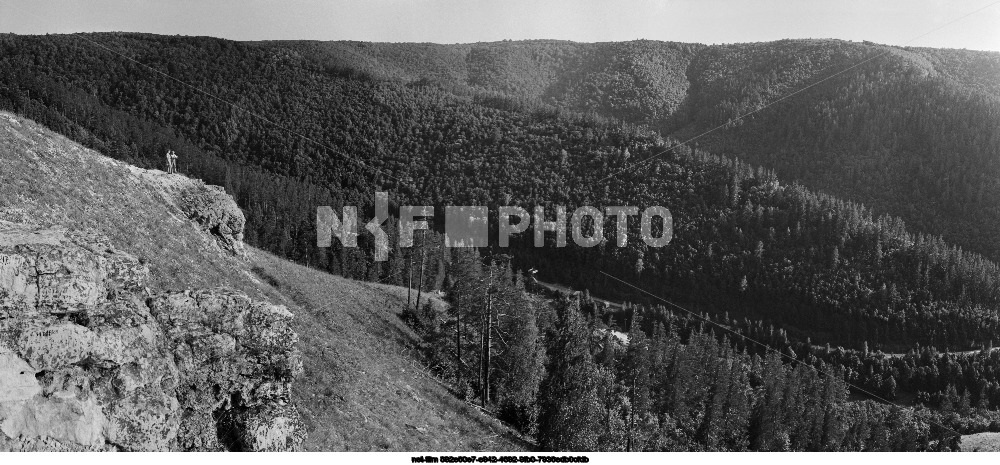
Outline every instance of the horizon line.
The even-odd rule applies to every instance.
[[[884,46],[902,48],[949,50],[957,50],[992,53],[1000,53],[1000,50],[969,48],[962,48],[939,46],[920,46],[891,44],[865,40],[844,39],[833,37],[820,38],[816,37],[785,38],[772,40],[736,42],[690,42],[656,39],[638,38],[623,40],[585,41],[568,39],[546,38],[506,39],[469,42],[396,41],[378,41],[354,39],[302,39],[288,38],[243,40],[219,36],[182,34],[167,34],[154,32],[136,31],[79,31],[71,32],[28,34],[12,32],[0,32],[0,35],[10,35],[24,37],[68,36],[90,34],[120,34],[143,35],[163,37],[208,38],[241,43],[288,42],[307,42],[326,43],[335,42],[354,43],[387,44],[437,45],[444,46],[531,42],[555,42],[575,44],[598,44],[644,42],[652,42],[687,45],[698,45],[707,47],[752,44],[763,44],[790,41],[825,41]]]

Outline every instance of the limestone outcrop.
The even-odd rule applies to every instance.
[[[247,255],[243,241],[246,222],[245,216],[234,199],[226,193],[223,187],[205,184],[204,182],[178,174],[167,174],[161,171],[144,169],[128,166],[133,176],[158,189],[167,201],[180,211],[184,216],[210,235],[221,249],[232,255],[246,259]]]
[[[291,383],[302,370],[289,312],[285,308],[258,301],[236,291],[221,289],[190,291],[151,295],[145,285],[149,270],[131,255],[114,249],[106,240],[94,233],[57,230],[0,222],[0,450],[297,450],[303,439],[303,428],[290,396]]]
[[[185,214],[213,236],[224,250],[236,256],[245,257],[246,253],[243,242],[243,234],[245,223],[245,217],[233,198],[226,194],[223,188],[218,186],[204,185],[199,183],[190,185],[181,191],[179,200],[180,206]]]
[[[302,362],[295,348],[297,337],[291,327],[292,314],[283,307],[254,301],[242,294],[221,289],[165,294],[151,298],[149,308],[165,334],[180,374],[178,396],[184,419],[179,439],[182,449],[271,450],[294,450],[304,438],[297,411],[290,405],[291,381],[302,371]]]

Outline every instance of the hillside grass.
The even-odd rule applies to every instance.
[[[165,192],[172,184],[192,182],[182,176],[132,167],[85,148],[25,118],[0,111],[0,221],[68,229],[91,228],[107,235],[114,246],[136,256],[151,268],[150,289],[157,291],[226,286],[288,306],[294,314],[306,372],[294,385],[294,399],[304,416],[310,436],[304,447],[311,451],[384,450],[406,451],[523,450],[531,446],[506,427],[453,396],[445,386],[421,371],[418,353],[419,338],[396,317],[407,301],[405,288],[352,281],[300,266],[260,251],[251,250],[252,264],[227,255],[180,211]],[[424,294],[440,309],[447,305],[431,294]]]
[[[0,220],[69,229],[94,229],[106,235],[115,247],[132,254],[151,268],[150,287],[155,291],[228,286],[256,294],[256,286],[243,263],[221,251],[210,237],[198,229],[163,192],[163,183],[149,181],[161,178],[168,182],[191,182],[186,178],[153,170],[142,170],[103,156],[29,120],[7,112],[0,112]]]
[[[961,452],[1000,452],[1000,433],[985,432],[968,435],[963,435],[961,443]]]
[[[480,412],[478,408],[455,397],[445,385],[424,370],[419,357],[420,337],[400,320],[399,315],[406,303],[406,288],[354,281],[296,264],[259,250],[250,249],[253,269],[265,284],[272,299],[289,306],[296,315],[295,325],[306,373],[294,384],[293,397],[305,417],[309,433],[305,448],[311,451],[454,451],[471,450],[516,451],[529,449],[532,445],[499,421]],[[429,296],[435,307],[442,308],[445,304],[435,297]]]

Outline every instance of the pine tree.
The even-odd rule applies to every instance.
[[[498,325],[505,337],[506,345],[497,358],[499,376],[497,380],[501,417],[525,432],[529,432],[533,429],[537,414],[536,408],[539,385],[544,374],[544,348],[540,342],[534,306],[526,299],[522,279],[518,276],[510,286],[501,289],[500,295],[507,295],[506,299],[500,299],[500,306],[498,310]]]
[[[462,394],[467,390],[468,382],[466,376],[469,369],[465,347],[474,336],[474,322],[482,301],[482,294],[481,290],[483,282],[482,267],[477,249],[462,250],[453,254],[453,259],[448,272],[450,284],[447,293],[454,322],[454,369],[457,389]]]
[[[627,426],[627,442],[625,451],[643,450],[643,436],[638,430],[641,423],[651,406],[650,389],[651,384],[649,362],[650,364],[649,344],[643,331],[643,314],[641,310],[637,310],[633,318],[628,335],[628,345],[622,366],[623,368],[621,377],[628,395],[629,404]]]
[[[537,439],[542,451],[591,451],[597,448],[602,403],[598,397],[597,369],[591,359],[588,340],[589,336],[579,314],[578,303],[564,298],[557,304],[555,325],[549,337],[546,368],[547,375],[540,388],[538,433]]]

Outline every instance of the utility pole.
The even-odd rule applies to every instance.
[[[485,408],[488,402],[490,394],[490,377],[491,355],[492,333],[492,313],[493,275],[494,265],[491,260],[490,267],[490,272],[486,288],[487,298],[483,335],[482,378],[481,406]]]
[[[636,382],[634,372],[631,382],[630,402],[629,409],[629,415],[627,432],[627,441],[626,452],[631,452],[633,449],[633,430],[634,426],[635,398]]]
[[[422,294],[422,286],[424,282],[425,259],[426,251],[426,243],[425,232],[426,231],[422,230],[421,235],[421,263],[419,276],[418,281],[418,293],[416,302],[416,306],[415,310],[419,312],[420,310],[420,305]]]
[[[461,302],[462,298],[461,293],[457,293],[455,297],[457,300],[455,307],[454,305],[456,316],[456,338],[455,342],[456,346],[456,386],[461,386],[463,366],[462,359],[462,334],[461,336],[462,318],[461,311],[462,307]],[[460,394],[464,395],[465,391]]]
[[[412,293],[412,251],[407,254],[407,309],[409,309],[411,305],[412,299],[411,295]]]

